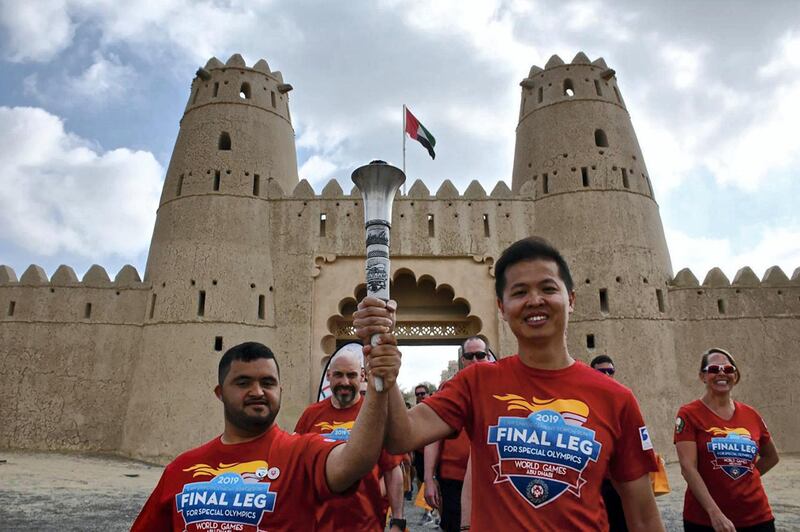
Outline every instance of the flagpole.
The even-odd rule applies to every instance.
[[[404,175],[406,172],[406,106],[407,105],[403,104],[403,113],[402,126],[403,124],[402,133],[403,139],[402,158],[403,162],[402,164],[402,168]],[[406,195],[406,186],[404,180],[403,187],[403,195]]]

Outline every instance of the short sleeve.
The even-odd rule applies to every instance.
[[[456,434],[465,427],[468,433],[471,433],[471,421],[467,414],[472,411],[472,402],[468,378],[475,374],[474,369],[479,365],[474,365],[460,372],[443,384],[440,390],[422,402],[429,407],[446,423],[453,429]]]
[[[686,407],[682,406],[679,410],[676,416],[674,430],[674,443],[682,441],[696,441],[696,434],[697,428],[692,418],[689,414]]]
[[[168,469],[165,469],[156,487],[147,500],[131,528],[131,532],[146,532],[154,530],[172,530],[172,498],[168,497],[165,503],[163,492]]]
[[[759,440],[759,448],[761,448],[767,444],[771,441],[771,435],[761,415],[755,412],[758,419],[761,434]]]
[[[629,392],[620,412],[620,423],[621,433],[614,446],[613,454],[610,461],[610,473],[612,478],[619,482],[626,482],[635,480],[647,474],[658,470],[657,462],[653,448],[652,440],[646,427],[638,404],[633,394]]]

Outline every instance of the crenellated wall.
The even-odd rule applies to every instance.
[[[9,447],[34,449],[118,451],[130,389],[132,365],[140,350],[142,318],[148,289],[132,266],[124,266],[112,282],[102,267],[93,265],[80,282],[70,267],[61,265],[49,280],[41,267],[32,264],[17,281],[15,272],[6,266],[0,267],[0,384],[0,448]]]
[[[781,269],[774,265],[760,280],[749,267],[740,269],[731,283],[719,268],[711,269],[701,284],[689,269],[680,270],[668,290],[667,309],[672,318],[679,371],[677,378],[680,383],[680,400],[687,401],[701,394],[703,387],[699,380],[699,362],[701,353],[711,347],[721,347],[729,350],[736,359],[742,378],[735,391],[736,398],[757,407],[771,430],[780,450],[797,451],[800,437],[800,426],[797,422],[797,405],[800,400],[800,390],[796,384],[800,378],[800,366],[797,355],[800,344],[800,268],[790,280]]]

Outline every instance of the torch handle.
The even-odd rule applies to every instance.
[[[366,275],[367,295],[387,301],[389,300],[389,274],[390,270],[389,247],[389,222],[382,220],[372,220],[366,223],[366,249],[367,253],[366,266]],[[375,376],[374,383],[376,391],[380,392],[384,390],[383,378]],[[378,335],[372,335],[370,343],[373,347],[377,345]]]
[[[384,383],[382,378],[374,375],[374,385],[377,392],[383,392],[384,388]],[[378,339],[379,335],[376,334],[371,337],[370,341],[370,345],[374,347],[378,344]]]

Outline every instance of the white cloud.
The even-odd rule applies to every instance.
[[[800,145],[797,134],[797,125],[800,121],[800,78],[792,83],[776,85],[768,96],[762,100],[753,102],[749,123],[734,135],[727,134],[716,150],[710,151],[704,159],[704,163],[712,172],[719,183],[729,183],[753,192],[770,175],[800,165]]]
[[[250,40],[261,45],[287,45],[296,41],[300,33],[297,27],[279,16],[271,17],[263,11],[273,3],[269,0],[233,0],[222,2],[211,0],[132,0],[121,2],[114,0],[43,0],[34,2],[19,2],[5,1],[0,4],[0,26],[7,37],[8,57],[14,61],[49,61],[72,45],[76,27],[84,25],[98,29],[102,46],[124,43],[130,44],[143,55],[155,53],[160,57],[175,51],[195,61],[201,61],[230,48],[234,41]]]
[[[132,67],[122,64],[117,56],[110,54],[108,58],[95,51],[93,63],[77,77],[69,79],[67,83],[68,89],[76,96],[83,98],[90,98],[96,101],[104,101],[123,97],[134,80],[135,76],[135,71]]]
[[[33,61],[48,61],[54,57],[71,43],[75,30],[75,26],[70,17],[67,0],[21,1],[8,0],[0,2],[0,27],[5,35],[5,57],[14,62]]]
[[[672,44],[668,44],[661,49],[661,55],[663,60],[668,67],[666,70],[672,74],[672,82],[675,87],[679,89],[694,89],[703,65],[702,58],[706,51],[704,47],[700,46],[692,49],[685,48]]]
[[[764,79],[772,79],[794,69],[800,69],[800,35],[795,35],[794,31],[789,30],[780,40],[777,46],[778,51],[772,59],[765,65],[758,69],[758,75]]]
[[[666,235],[675,274],[686,266],[690,268],[701,283],[707,272],[714,267],[720,267],[731,281],[739,269],[747,265],[761,278],[768,267],[778,265],[789,277],[800,264],[800,226],[792,228],[765,228],[761,233],[759,241],[748,249],[741,249],[728,238],[711,238],[691,236],[673,229],[666,228]]]
[[[148,247],[159,198],[163,169],[151,153],[122,148],[100,153],[87,141],[65,131],[63,122],[57,117],[39,108],[19,107],[0,107],[0,193],[0,222],[3,238],[33,253],[49,256],[65,252],[95,259],[111,256],[134,257]]]
[[[324,183],[333,178],[333,173],[338,167],[337,165],[324,158],[314,154],[305,161],[298,171],[300,178],[308,180],[312,186]]]

